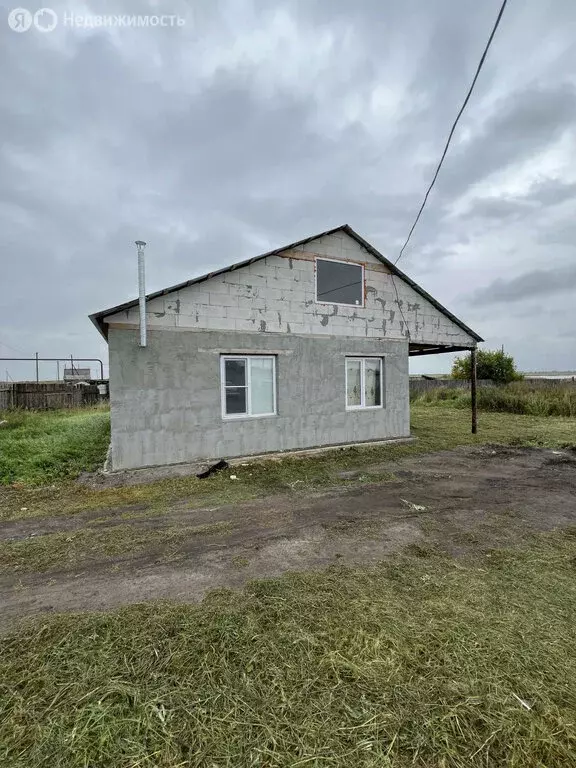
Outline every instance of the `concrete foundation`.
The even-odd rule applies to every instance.
[[[111,463],[113,470],[303,449],[322,446],[409,437],[408,341],[368,338],[195,330],[179,328],[149,331],[147,347],[140,349],[136,330],[109,328],[110,365],[110,392],[112,427]],[[223,420],[221,410],[220,358],[221,354],[275,354],[277,361],[277,416]],[[382,357],[384,362],[384,407],[377,409],[345,411],[345,357],[365,355]]]

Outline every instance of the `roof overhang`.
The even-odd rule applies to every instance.
[[[433,344],[428,345],[416,343],[409,343],[409,357],[419,356],[467,351],[475,348],[476,344],[468,346],[461,346]]]
[[[215,276],[236,270],[260,260],[303,245],[325,236],[339,232],[343,232],[352,238],[389,269],[391,273],[407,283],[415,291],[469,335],[477,342],[483,342],[482,338],[454,315],[403,272],[394,264],[357,233],[349,225],[345,224],[275,249],[251,258],[150,294],[146,296],[146,301],[181,290],[187,287],[210,279]],[[124,303],[89,315],[90,320],[107,341],[107,328],[104,318],[110,315],[138,306],[138,299],[134,299]],[[434,354],[437,352],[416,352],[413,354]],[[447,348],[438,351],[452,351]]]

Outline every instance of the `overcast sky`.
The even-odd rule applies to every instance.
[[[106,357],[107,348],[86,315],[136,296],[136,238],[147,240],[147,289],[152,291],[346,222],[389,257],[395,259],[433,172],[448,131],[468,87],[500,5],[500,0],[238,0],[71,3],[50,2],[60,21],[52,32],[13,32],[6,21],[13,4],[3,1],[0,28],[0,356],[22,355]],[[576,3],[572,0],[510,0],[484,69],[419,227],[399,266],[487,340],[487,347],[506,346],[523,370],[576,368]],[[63,16],[92,14],[176,14],[186,23],[173,27],[84,29],[63,24]],[[423,358],[413,370],[448,370],[449,356]],[[0,364],[0,379],[6,366],[14,377],[25,374],[13,364]]]

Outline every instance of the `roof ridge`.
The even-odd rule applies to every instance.
[[[177,291],[219,275],[248,265],[254,262],[335,233],[339,231],[343,231],[355,240],[372,255],[389,268],[391,272],[404,281],[432,305],[478,342],[484,340],[454,315],[397,267],[393,262],[388,259],[360,235],[349,224],[343,224],[333,228],[266,252],[245,260],[191,279],[146,295],[146,301]],[[89,315],[90,319],[105,339],[107,339],[107,330],[102,318],[139,305],[137,298]]]

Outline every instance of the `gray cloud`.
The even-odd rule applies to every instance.
[[[465,191],[472,179],[479,180],[538,153],[543,148],[549,146],[565,131],[573,127],[576,120],[576,89],[570,82],[546,87],[531,86],[520,92],[497,102],[493,116],[489,119],[479,135],[451,155],[440,185],[441,194],[452,197]]]
[[[175,0],[166,12],[179,14],[187,20],[181,28],[95,30],[59,29],[49,34],[14,34],[0,17],[0,253],[4,289],[0,298],[0,353],[12,348],[52,355],[106,356],[106,348],[85,315],[133,296],[135,288],[134,238],[148,240],[148,287],[153,290],[346,221],[394,259],[418,207],[450,125],[468,85],[499,3],[408,0],[404,4],[376,1],[221,0],[195,5]],[[540,356],[556,368],[569,367],[566,350],[551,343],[552,330],[539,341],[535,320],[530,346],[523,339],[532,321],[509,316],[507,302],[545,305],[550,292],[531,293],[529,274],[544,273],[538,285],[554,285],[576,241],[574,226],[576,174],[572,147],[576,101],[571,79],[576,62],[569,26],[576,21],[576,7],[563,0],[553,7],[531,0],[521,6],[510,5],[436,189],[400,266],[495,345],[505,333],[526,367],[537,367]],[[158,4],[100,0],[94,14],[157,13]],[[488,308],[481,289],[470,299],[471,287],[493,283],[505,298]],[[576,329],[571,313],[548,322]],[[56,12],[89,13],[57,0]],[[539,171],[520,183],[516,180],[538,163]],[[549,152],[560,152],[561,162],[541,160]],[[482,184],[492,184],[490,196],[474,192]],[[504,170],[513,181],[491,181]],[[420,363],[433,368],[444,365],[443,359]]]
[[[516,302],[537,297],[542,299],[560,293],[576,291],[576,265],[569,265],[562,268],[551,270],[534,270],[509,280],[498,278],[487,286],[475,292],[471,298],[471,302],[476,305],[484,305],[502,302]]]
[[[513,197],[493,197],[476,200],[467,212],[461,215],[463,220],[469,219],[484,220],[491,224],[499,224],[506,221],[521,221],[531,214],[535,214],[544,209],[550,210],[554,206],[570,201],[576,202],[576,183],[566,183],[560,180],[548,179],[534,184],[524,194]],[[550,233],[545,236],[549,237]]]

